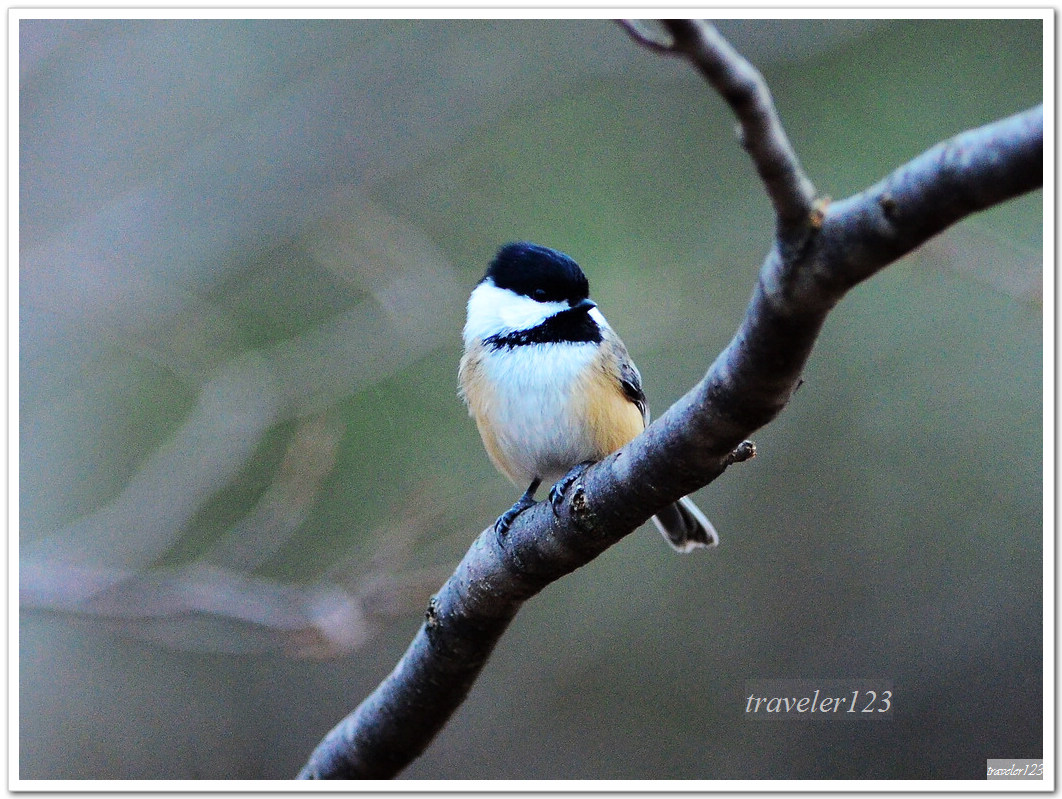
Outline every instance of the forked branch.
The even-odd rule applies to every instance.
[[[638,527],[662,507],[711,482],[731,464],[752,455],[744,439],[774,418],[789,401],[827,314],[852,287],[961,218],[1042,186],[1043,115],[1042,106],[960,135],[927,151],[862,193],[831,205],[817,202],[786,137],[762,78],[711,26],[700,22],[668,21],[670,41],[651,40],[640,26],[626,25],[635,38],[656,50],[684,57],[697,67],[729,102],[739,120],[745,146],[757,168],[776,213],[776,241],[763,266],[746,315],[729,346],[715,359],[704,378],[635,440],[585,472],[569,491],[556,517],[546,501],[519,515],[503,541],[489,529],[479,535],[453,574],[430,603],[423,626],[395,669],[366,700],[325,737],[299,775],[303,778],[380,778],[394,776],[422,751],[461,703],[505,628],[524,602],[551,582],[585,564]]]

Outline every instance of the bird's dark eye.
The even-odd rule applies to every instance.
[[[542,288],[538,288],[533,291],[533,297],[536,301],[543,302],[547,299],[547,291]]]

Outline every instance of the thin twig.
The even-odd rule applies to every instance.
[[[634,20],[617,20],[632,39],[645,48],[662,55],[677,55],[674,40],[665,42],[651,37],[644,28],[644,24]]]
[[[768,87],[760,72],[728,43],[711,24],[695,20],[667,20],[664,24],[675,40],[670,49],[685,55],[729,104],[739,121],[741,133],[741,143],[750,155],[771,200],[778,220],[778,232],[782,239],[803,237],[811,223],[815,200],[815,189],[803,170],[780,121]]]

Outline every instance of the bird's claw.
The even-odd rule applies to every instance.
[[[494,528],[495,533],[499,538],[505,536],[512,524],[519,514],[535,504],[535,499],[524,496],[519,499],[511,508],[506,511],[495,521]]]
[[[559,508],[568,490],[583,474],[595,461],[585,461],[572,467],[567,474],[551,487],[548,497],[555,516],[559,516]]]

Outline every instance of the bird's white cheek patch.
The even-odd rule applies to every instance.
[[[537,326],[553,315],[568,308],[567,303],[555,302],[538,302],[529,298],[510,293],[507,301],[498,307],[498,316],[504,326],[512,330],[526,330]]]
[[[589,316],[600,326],[598,327],[612,329],[599,309],[595,307],[589,311]]]
[[[550,316],[568,308],[567,304],[562,302],[542,303],[505,289],[501,289],[489,283],[481,283],[472,293],[468,305],[468,314],[464,332],[465,344],[478,340],[482,340],[491,336],[517,330],[525,330],[539,325]]]

